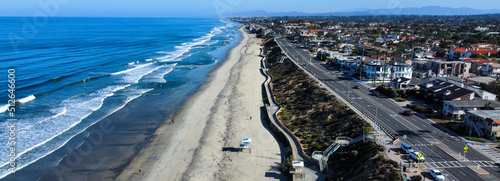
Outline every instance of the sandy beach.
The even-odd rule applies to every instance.
[[[268,130],[261,113],[262,99],[262,83],[266,80],[259,72],[260,64],[259,49],[261,40],[240,30],[243,37],[239,44],[230,51],[227,60],[211,74],[206,84],[192,97],[188,100],[180,111],[176,115],[174,124],[170,119],[157,129],[150,143],[143,148],[140,152],[117,178],[117,180],[269,180],[286,179],[279,171],[281,160],[281,154],[284,150]],[[236,151],[243,138],[252,138],[252,150]]]

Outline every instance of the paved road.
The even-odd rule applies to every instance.
[[[300,49],[283,39],[276,39],[282,47],[291,57],[295,61],[305,69],[313,74],[330,88],[348,100],[364,113],[378,122],[390,132],[400,138],[406,134],[407,138],[403,140],[413,145],[415,150],[420,149],[426,159],[427,162],[446,162],[457,161],[458,154],[462,152],[465,145],[465,142],[455,135],[441,130],[440,126],[426,119],[423,119],[417,116],[404,116],[401,114],[405,109],[387,98],[372,96],[369,92],[369,88],[361,84],[357,83],[350,77],[337,70],[328,70],[333,68],[325,64],[314,60],[310,53],[306,50]],[[445,175],[449,174],[451,178],[456,178],[456,180],[482,180],[482,178],[467,167],[463,166],[454,168],[444,168]],[[492,161],[491,159],[477,151],[469,147],[466,157],[469,161]],[[360,85],[362,89],[352,89],[356,85]],[[466,178],[462,173],[468,174]]]

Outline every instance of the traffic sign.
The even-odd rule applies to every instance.
[[[423,154],[419,153],[416,155],[418,156],[418,160],[420,160],[422,155]]]
[[[464,151],[467,151],[468,150],[468,146],[465,146],[464,149]]]

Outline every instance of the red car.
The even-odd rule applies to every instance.
[[[355,86],[352,88],[356,89],[360,89],[360,86]]]
[[[408,116],[412,116],[415,114],[410,110],[405,110],[403,113]]]

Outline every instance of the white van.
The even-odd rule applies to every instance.
[[[412,147],[407,143],[402,143],[401,145],[401,149],[402,148],[404,152],[409,153],[413,152],[414,151]]]

